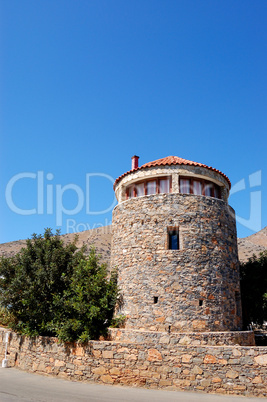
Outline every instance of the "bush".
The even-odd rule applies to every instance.
[[[77,339],[83,342],[89,339],[96,339],[101,335],[107,335],[107,328],[112,321],[113,313],[117,298],[117,277],[116,272],[112,272],[110,279],[107,281],[107,272],[105,264],[99,265],[94,249],[92,249],[88,258],[80,261],[78,265],[74,270],[71,279],[69,289],[64,292],[63,301],[56,297],[56,303],[58,306],[58,312],[65,315],[65,320],[61,321],[59,316],[55,323],[55,327],[60,339],[66,341]],[[62,302],[62,307],[59,306]]]
[[[9,313],[7,309],[1,306],[0,307],[0,326],[6,327],[10,325],[8,324],[13,321],[14,321],[14,319],[11,313]]]
[[[121,315],[120,313],[120,315],[113,317],[112,321],[111,322],[110,327],[115,328],[124,328],[126,321],[127,318],[126,315]]]
[[[241,293],[244,327],[253,324],[260,326],[267,320],[267,251],[265,251],[257,258],[255,255],[246,262],[241,264],[240,268],[241,282]]]
[[[16,256],[9,258],[1,257],[0,262],[0,304],[13,318],[7,322],[11,328],[20,333],[32,336],[41,335],[56,336],[63,341],[67,341],[96,339],[101,335],[105,335],[111,321],[117,297],[116,273],[112,272],[109,281],[107,277],[107,270],[104,264],[100,265],[94,249],[91,249],[89,256],[85,256],[85,248],[78,251],[76,245],[77,239],[72,243],[65,245],[61,239],[58,231],[55,236],[50,229],[46,229],[43,236],[33,235],[32,239],[28,240],[26,246]]]

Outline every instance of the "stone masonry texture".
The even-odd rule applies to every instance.
[[[225,201],[209,197],[175,193],[159,194],[134,198],[122,202],[115,207],[113,213],[113,230],[111,266],[118,268],[120,289],[122,298],[119,313],[127,316],[126,329],[133,329],[182,332],[187,331],[233,331],[242,329],[239,276],[235,216],[233,209]],[[175,228],[179,229],[180,250],[168,250],[168,228]]]
[[[128,330],[123,328],[109,328],[109,336],[110,340],[126,342],[125,341],[141,343],[148,343],[150,342],[177,345],[210,345],[214,346],[231,345],[255,346],[255,337],[253,331],[243,331],[213,332],[173,332],[147,331],[136,330],[132,329]]]
[[[107,341],[91,341],[85,346],[74,344],[59,344],[56,338],[50,338],[40,337],[32,339],[11,333],[9,337],[8,348],[8,364],[23,370],[67,379],[98,382],[104,384],[114,384],[140,386],[173,390],[201,391],[215,393],[267,397],[267,347],[225,346],[190,345],[174,345],[170,340],[166,339],[160,342],[150,342],[142,343]],[[5,330],[0,330],[0,358],[4,359],[5,349]]]

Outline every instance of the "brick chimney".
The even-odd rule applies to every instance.
[[[134,155],[131,159],[132,159],[132,170],[136,169],[137,167],[138,169],[138,164],[139,156]]]

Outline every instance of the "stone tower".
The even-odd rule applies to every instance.
[[[231,184],[228,177],[218,170],[200,163],[192,162],[175,156],[171,156],[138,166],[138,156],[133,156],[132,161],[132,169],[122,175],[115,181],[114,188],[118,202],[113,213],[113,234],[111,266],[119,269],[119,285],[122,297],[119,313],[127,316],[126,329],[136,329],[154,331],[195,332],[198,331],[235,331],[241,329],[242,324],[235,214],[233,209],[228,205],[228,197]]]

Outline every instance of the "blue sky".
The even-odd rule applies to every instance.
[[[263,0],[96,0],[0,0],[0,114],[1,146],[0,173],[1,243],[30,237],[32,233],[42,233],[45,227],[60,228],[63,233],[109,224],[114,200],[112,181],[130,168],[132,154],[140,155],[140,164],[170,155],[174,155],[209,165],[220,170],[230,178],[234,189],[229,201],[238,216],[238,237],[248,236],[267,225],[266,203],[267,199],[266,139],[267,123],[267,2]]]

